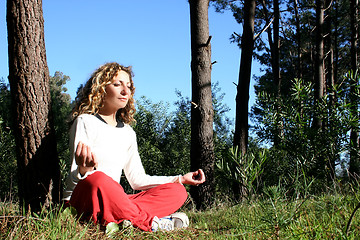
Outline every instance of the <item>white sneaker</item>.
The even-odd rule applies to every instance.
[[[171,218],[172,217],[164,217],[159,219],[156,215],[153,219],[152,226],[152,231],[155,232],[159,230],[167,231],[171,231],[174,230],[174,223]]]
[[[174,228],[187,228],[189,225],[189,219],[187,215],[185,213],[181,212],[177,212],[170,215],[171,218],[174,223]]]
[[[156,215],[153,219],[152,226],[152,231],[154,232],[159,230],[170,231],[174,230],[176,228],[185,228],[189,226],[189,219],[185,213],[181,212],[177,212],[167,216],[159,219]]]

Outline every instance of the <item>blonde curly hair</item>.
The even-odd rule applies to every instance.
[[[99,67],[91,76],[84,86],[81,86],[79,91],[75,100],[75,105],[73,109],[71,114],[72,122],[80,115],[84,113],[94,115],[98,113],[99,109],[103,106],[106,93],[105,89],[107,85],[111,84],[113,78],[121,71],[126,71],[129,75],[131,85],[130,88],[131,95],[126,106],[123,108],[118,110],[117,115],[117,119],[127,124],[135,123],[134,117],[135,111],[135,101],[133,97],[135,92],[135,89],[133,81],[133,73],[131,67],[125,67],[115,62],[110,62],[112,63],[107,63]]]

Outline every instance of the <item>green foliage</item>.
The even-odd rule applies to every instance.
[[[135,116],[136,123],[133,127],[137,135],[138,148],[141,159],[147,174],[154,175],[173,175],[184,174],[190,170],[190,114],[189,110],[190,102],[182,97],[181,93],[177,92],[179,99],[174,105],[178,108],[173,112],[169,112],[169,104],[161,102],[155,103],[143,96],[137,102],[137,110]],[[130,187],[126,185],[126,179],[121,179],[124,184],[127,192],[131,191]]]
[[[175,91],[179,99],[174,103],[175,111],[169,112],[169,104],[164,104],[163,102],[153,103],[145,97],[141,97],[137,102],[137,111],[135,116],[136,122],[134,129],[136,131],[140,155],[147,173],[154,175],[171,175],[184,174],[190,170],[190,151],[191,131],[190,120],[191,104],[189,99],[184,97],[179,91]],[[224,94],[217,95],[221,92],[218,82],[212,86],[214,115],[214,138],[216,159],[220,159],[231,143],[229,127],[232,123],[225,115],[230,109],[222,102]]]
[[[177,91],[178,101],[175,102],[176,109],[171,116],[173,116],[168,129],[166,130],[164,138],[162,144],[164,151],[164,155],[166,159],[166,166],[172,166],[173,169],[172,174],[184,174],[190,170],[190,146],[191,136],[190,113],[190,100],[183,97],[179,91]]]
[[[264,165],[267,159],[266,149],[256,149],[256,151],[252,151],[255,149],[250,149],[247,153],[243,154],[238,152],[237,148],[230,148],[229,153],[224,157],[220,159],[216,162],[216,166],[219,173],[219,177],[223,179],[224,182],[228,183],[236,183],[240,184],[242,191],[242,196],[251,198],[257,191],[261,181],[261,175],[264,170]]]
[[[137,102],[137,109],[135,117],[136,123],[134,129],[137,134],[137,140],[139,148],[139,153],[142,159],[145,168],[148,174],[153,175],[164,175],[167,168],[164,165],[164,157],[161,148],[162,139],[164,138],[165,132],[169,125],[172,116],[168,114],[167,111],[168,106],[161,102],[155,104],[145,97],[141,97]]]
[[[215,162],[221,161],[228,153],[229,148],[232,146],[233,134],[231,133],[231,129],[234,125],[232,121],[226,115],[230,110],[228,106],[222,102],[225,95],[225,93],[222,93],[218,81],[212,85],[212,96],[214,115],[214,129],[213,136],[214,142]]]
[[[0,199],[5,199],[9,198],[12,199],[17,197],[17,171],[16,164],[15,145],[15,141],[12,132],[10,105],[10,92],[7,85],[5,84],[3,79],[1,79],[0,84]]]
[[[256,132],[260,139],[271,143],[276,138],[280,139],[279,144],[271,146],[268,164],[266,166],[267,171],[264,174],[263,182],[270,186],[280,182],[290,187],[297,186],[299,191],[301,189],[306,190],[310,182],[314,181],[312,188],[317,191],[325,188],[324,183],[330,183],[334,180],[336,168],[340,167],[342,160],[339,155],[348,150],[347,137],[347,133],[350,125],[358,119],[350,114],[350,106],[346,93],[348,88],[343,85],[336,86],[332,92],[324,96],[321,101],[315,102],[313,94],[313,90],[312,84],[296,78],[292,83],[289,94],[287,98],[279,98],[275,95],[264,92],[261,92],[258,97],[256,107],[252,110],[257,112],[257,118],[253,120],[258,123],[255,128]],[[314,116],[320,117],[324,122],[324,128],[318,130],[312,126]],[[337,96],[336,101],[329,100],[333,95]],[[279,126],[281,130],[279,133]]]
[[[257,82],[255,90],[258,96],[256,105],[252,110],[252,118],[255,125],[254,129],[262,143],[269,148],[268,158],[262,178],[263,184],[271,186],[280,182],[289,188],[295,185],[297,190],[306,195],[310,191],[322,191],[349,167],[350,172],[359,174],[360,164],[360,153],[358,144],[351,146],[348,141],[350,128],[359,133],[359,118],[358,114],[359,104],[359,78],[354,75],[346,74],[350,65],[350,54],[349,39],[351,28],[348,2],[335,2],[326,7],[326,17],[324,21],[324,50],[327,55],[324,61],[325,79],[324,85],[326,95],[319,101],[315,102],[313,80],[314,82],[314,48],[316,41],[316,20],[315,1],[301,1],[279,2],[280,12],[280,24],[279,29],[273,29],[277,24],[271,24],[275,15],[274,2],[270,1],[264,1],[256,5],[254,30],[255,38],[254,57],[263,67],[261,76],[256,77]],[[242,25],[244,17],[244,2],[240,1],[220,0],[211,1],[218,11],[230,10],[238,23]],[[279,31],[279,58],[281,81],[275,81],[272,66],[274,39],[270,39]],[[242,38],[241,34],[234,33],[231,37],[231,41],[241,45]],[[316,129],[314,122],[319,118],[323,124],[322,129]]]
[[[59,158],[62,178],[63,183],[65,179],[71,164],[70,160],[69,145],[69,125],[68,120],[72,107],[70,95],[66,93],[67,89],[63,86],[71,79],[61,72],[57,71],[54,76],[50,77],[50,86],[51,104],[53,116],[53,120],[56,133],[57,147],[58,154]]]
[[[300,214],[303,210],[302,208],[304,203],[305,203],[306,199],[300,199],[293,200],[290,204],[286,197],[286,190],[279,185],[275,185],[267,188],[264,191],[264,199],[261,201],[259,201],[259,214],[261,211],[261,216],[259,219],[263,228],[269,228],[270,232],[272,231],[272,234],[278,238],[280,237],[281,232],[287,228],[294,222],[299,218]]]
[[[3,126],[4,122],[0,116],[0,125],[1,123],[0,130],[0,199],[15,198],[17,197],[17,171],[16,164],[15,147],[15,143],[14,138],[9,127]]]

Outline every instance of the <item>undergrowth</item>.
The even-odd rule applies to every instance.
[[[56,208],[44,211],[40,214],[20,213],[15,202],[0,202],[0,239],[357,239],[360,235],[360,213],[355,213],[350,225],[347,235],[346,228],[351,215],[359,201],[358,194],[350,194],[346,195],[335,193],[309,197],[305,199],[287,199],[277,187],[273,187],[268,193],[255,199],[232,205],[228,203],[222,204],[206,211],[185,210],[190,219],[190,228],[168,232],[158,232],[154,233],[144,232],[134,228],[130,228],[116,232],[110,237],[105,235],[105,230],[99,226],[89,223],[79,222],[69,211],[65,211],[61,208]]]

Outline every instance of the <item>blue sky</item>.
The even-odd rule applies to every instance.
[[[73,100],[77,89],[90,75],[97,67],[106,62],[115,61],[125,65],[131,65],[135,74],[136,98],[144,95],[154,102],[164,101],[171,104],[177,100],[175,89],[180,90],[184,96],[191,96],[191,75],[190,64],[191,58],[189,5],[187,0],[138,0],[134,1],[108,0],[99,1],[91,0],[43,0],[43,8],[45,24],[45,42],[50,76],[54,75],[55,71],[60,71],[72,78],[66,86]],[[209,17],[210,35],[212,35],[212,61],[217,61],[212,70],[212,82],[219,82],[222,91],[226,94],[223,102],[230,107],[229,117],[234,119],[236,88],[233,82],[237,83],[240,57],[240,50],[235,43],[230,43],[229,37],[234,32],[242,33],[241,26],[235,20],[230,12],[216,13],[214,7],[209,7]],[[0,77],[7,79],[8,68],[6,16],[6,1],[1,1],[0,10]],[[259,67],[254,64],[252,74],[257,73]],[[252,106],[255,99],[252,93],[249,101]]]

